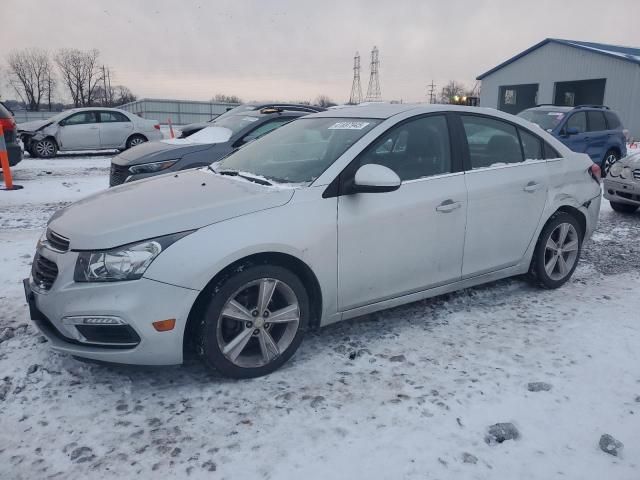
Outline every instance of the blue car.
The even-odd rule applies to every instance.
[[[541,105],[521,112],[517,115],[536,124],[559,139],[563,143],[573,151],[588,154],[594,162],[600,166],[605,176],[612,164],[627,154],[626,145],[626,132],[617,114],[605,106],[588,105],[573,107],[568,107],[548,105]]]

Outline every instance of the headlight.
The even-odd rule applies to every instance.
[[[109,250],[89,252],[85,251],[79,253],[74,273],[74,282],[105,282],[112,281],[133,280],[141,278],[148,267],[158,255],[176,241],[194,231],[188,231],[155,238]]]
[[[623,167],[620,163],[616,162],[611,166],[609,171],[609,175],[615,177],[619,177],[623,169]]]
[[[632,177],[632,171],[630,167],[626,166],[625,166],[620,173],[620,177],[624,179],[628,179]]]
[[[132,174],[137,174],[152,173],[161,171],[169,168],[175,164],[178,160],[179,159],[168,160],[137,165],[131,166],[128,171]]]

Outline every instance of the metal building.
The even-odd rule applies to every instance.
[[[625,126],[634,138],[640,138],[640,48],[635,48],[587,42],[548,38],[476,77],[482,81],[480,106],[495,108],[514,114],[538,104],[551,104],[569,106],[592,104],[608,106],[619,114]]]
[[[205,122],[217,116],[238,105],[237,103],[208,102],[164,99],[149,99],[145,98],[116,107],[135,114],[147,119],[155,120],[163,124],[168,123],[169,118],[174,125],[184,125],[199,122]]]

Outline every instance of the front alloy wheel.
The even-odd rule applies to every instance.
[[[601,172],[603,177],[607,176],[610,170],[614,163],[618,161],[619,157],[615,151],[609,149],[605,155],[602,164]]]
[[[236,378],[248,378],[263,375],[275,370],[291,356],[300,344],[309,316],[308,298],[305,289],[296,275],[281,267],[265,265],[250,267],[228,278],[217,291],[211,300],[201,324],[201,331],[198,343],[199,353],[208,364],[225,375]]]
[[[37,142],[33,148],[34,152],[35,152],[37,157],[45,158],[49,158],[55,156],[57,152],[57,146],[52,139],[47,138]]]

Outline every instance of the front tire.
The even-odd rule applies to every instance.
[[[636,212],[638,208],[638,206],[610,201],[611,206],[614,211],[627,214],[631,214]]]
[[[605,154],[602,163],[601,168],[602,176],[603,178],[607,176],[610,169],[613,164],[618,161],[620,157],[618,153],[614,150],[608,150]]]
[[[45,158],[51,158],[56,156],[58,149],[56,142],[51,138],[46,138],[37,142],[32,148],[33,152],[34,152],[36,157]]]
[[[224,279],[216,286],[200,321],[196,350],[205,363],[225,376],[233,378],[252,378],[268,374],[276,370],[294,354],[300,344],[309,323],[310,305],[305,287],[297,276],[283,267],[272,265],[253,265],[234,272],[231,276]]]
[[[536,245],[529,273],[530,277],[542,288],[553,289],[558,288],[563,285],[569,280],[576,268],[580,257],[582,242],[584,234],[581,227],[576,218],[565,212],[556,212],[549,220],[543,229]]]

